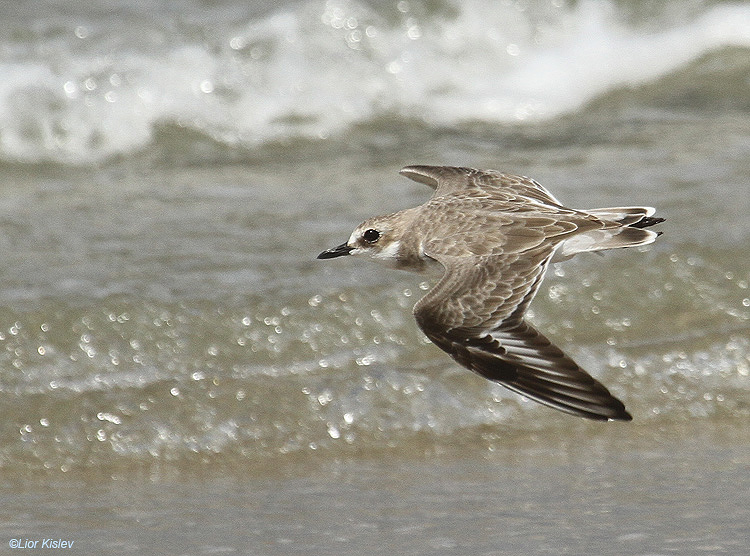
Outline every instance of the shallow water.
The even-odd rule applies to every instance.
[[[750,446],[750,239],[748,181],[750,174],[750,11],[746,5],[707,2],[531,4],[525,9],[492,2],[370,5],[354,2],[245,3],[214,2],[153,3],[148,12],[126,2],[39,3],[40,11],[16,10],[3,16],[0,100],[0,335],[0,467],[3,539],[70,538],[81,553],[229,553],[580,554],[738,554],[747,538]],[[431,191],[398,175],[400,167],[414,163],[461,164],[531,175],[571,207],[650,203],[666,218],[663,236],[651,247],[577,258],[552,268],[532,306],[531,320],[626,403],[634,423],[591,424],[531,403],[458,367],[422,337],[410,309],[429,284],[423,278],[350,260],[316,261],[317,253],[344,240],[363,218],[423,203]]]
[[[2,536],[24,542],[49,538],[73,541],[77,553],[264,554],[509,554],[694,555],[743,553],[747,548],[748,520],[747,489],[739,488],[750,463],[746,443],[737,443],[736,430],[707,429],[702,426],[656,432],[637,426],[610,427],[604,435],[576,429],[564,436],[538,435],[503,442],[490,450],[473,447],[438,450],[428,442],[415,444],[425,453],[382,454],[331,460],[309,458],[259,473],[256,466],[196,474],[167,465],[136,482],[129,473],[95,480],[81,477],[58,478],[41,484],[32,480],[3,488]]]

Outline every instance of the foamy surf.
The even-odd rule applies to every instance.
[[[20,32],[0,36],[5,59],[0,65],[0,159],[13,162],[89,164],[146,150],[152,145],[161,126],[172,126],[231,147],[254,148],[279,139],[332,137],[389,113],[447,127],[476,121],[502,124],[545,120],[576,111],[606,92],[658,80],[704,55],[726,47],[750,47],[750,5],[718,5],[675,21],[667,5],[657,25],[632,22],[610,2],[555,3],[532,9],[485,0],[457,3],[437,10],[404,1],[375,7],[362,2],[316,0],[276,7],[258,17],[247,12],[240,3],[226,7],[221,18],[182,21],[167,9],[144,12],[135,7],[118,17],[117,27],[132,27],[133,33],[120,33],[105,16],[55,18],[37,14],[3,19]]]

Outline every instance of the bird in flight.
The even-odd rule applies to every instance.
[[[578,210],[565,207],[539,183],[527,177],[461,167],[412,165],[401,169],[401,175],[434,188],[434,195],[423,205],[367,220],[358,226],[345,243],[318,254],[319,260],[347,255],[364,256],[393,268],[430,274],[440,279],[412,309],[419,327],[431,341],[461,365],[528,398],[570,414],[596,420],[632,420],[623,403],[556,346],[523,319],[527,308],[538,290],[550,262],[569,258],[578,253],[651,244],[661,233],[645,229],[662,221],[651,207],[621,207]]]

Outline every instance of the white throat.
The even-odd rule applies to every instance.
[[[393,242],[385,248],[379,251],[373,255],[373,258],[380,260],[386,263],[391,262],[395,262],[397,259],[401,244],[399,240]]]

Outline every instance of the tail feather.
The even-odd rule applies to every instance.
[[[626,226],[631,226],[636,224],[651,217],[655,212],[654,207],[609,207],[587,210],[584,211],[600,219],[616,222]],[[654,219],[661,221],[664,219]]]
[[[646,228],[665,221],[665,218],[647,216],[643,218],[637,222],[630,224],[630,227],[637,228]],[[661,235],[661,232],[658,233]]]
[[[646,245],[652,243],[662,233],[644,229],[664,221],[663,217],[653,217],[655,209],[651,207],[612,207],[587,210],[586,212],[601,220],[617,223],[621,226],[611,224],[606,227],[574,235],[559,245],[552,262],[558,262],[569,258],[578,253],[585,252],[594,252],[612,249]]]

